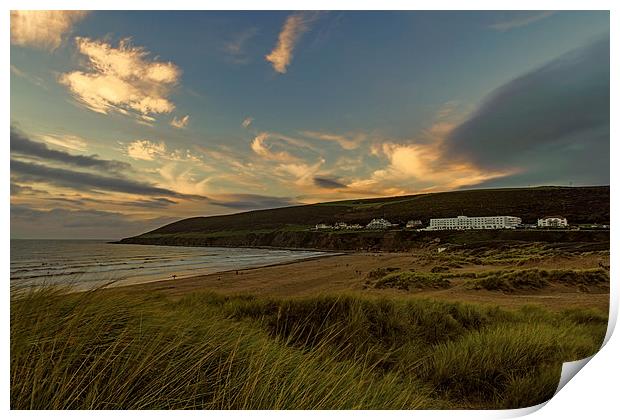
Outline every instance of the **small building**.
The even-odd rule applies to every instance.
[[[566,218],[561,216],[545,216],[545,217],[538,219],[537,227],[542,228],[563,228],[568,227],[568,223]]]
[[[332,229],[332,226],[322,223],[315,225],[315,230],[321,230]]]
[[[409,220],[406,224],[406,228],[412,229],[419,228],[423,225],[422,224],[421,220]]]
[[[373,219],[367,224],[366,228],[369,229],[387,229],[393,226],[388,220],[381,218],[377,218],[379,219]]]
[[[430,223],[427,230],[457,230],[480,229],[514,229],[522,223],[521,218],[512,216],[498,216],[476,217],[459,216],[455,218],[438,218],[430,219]]]
[[[339,222],[334,224],[334,229],[345,230],[349,228],[349,227],[346,223],[342,222]]]

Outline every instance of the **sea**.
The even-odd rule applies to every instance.
[[[326,255],[324,252],[295,250],[244,248],[188,247],[123,244],[113,244],[105,240],[31,240],[11,239],[10,283],[12,289],[43,285],[66,285],[79,289],[85,290],[106,285],[110,287],[195,276],[231,270],[237,270],[289,262]]]

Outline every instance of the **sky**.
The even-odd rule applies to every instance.
[[[120,238],[135,235],[178,219],[318,202],[478,188],[554,185],[609,185],[610,105],[609,11],[498,11],[322,12],[94,11],[11,11],[11,130],[11,238]]]

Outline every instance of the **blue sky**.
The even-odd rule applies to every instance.
[[[11,12],[11,61],[12,237],[116,237],[129,235],[181,217],[216,214],[291,204],[492,186],[609,184],[609,12],[601,12],[183,12]],[[584,149],[593,151],[587,160],[582,159]]]

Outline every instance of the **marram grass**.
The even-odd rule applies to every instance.
[[[206,292],[194,293],[174,302],[154,293],[139,295],[111,290],[100,290],[88,293],[69,293],[65,290],[44,288],[14,295],[11,304],[11,409],[405,409],[430,408],[515,408],[537,404],[551,397],[559,379],[561,362],[586,357],[597,351],[605,334],[607,317],[597,311],[574,310],[556,313],[533,307],[511,312],[490,307],[436,302],[422,299],[382,299],[343,295],[296,299],[267,299],[250,296],[222,296]]]

